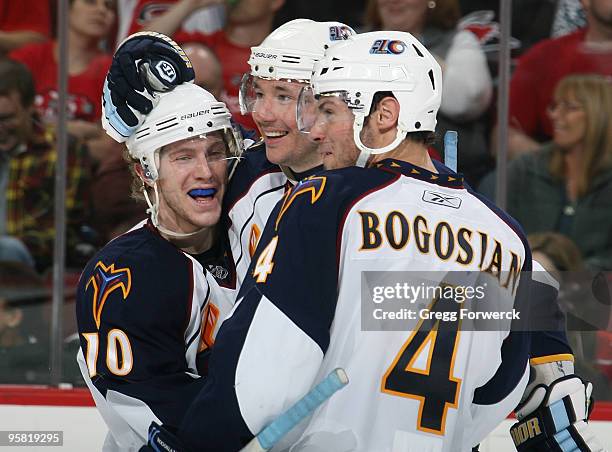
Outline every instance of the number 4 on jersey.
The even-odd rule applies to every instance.
[[[274,267],[273,259],[276,249],[278,241],[278,236],[275,236],[270,242],[262,251],[259,256],[253,273],[254,277],[256,277],[256,282],[261,283],[265,283],[269,274],[271,274]]]
[[[383,377],[381,384],[382,392],[393,395],[419,400],[419,410],[417,429],[423,431],[444,436],[446,414],[449,408],[457,408],[461,381],[453,376],[454,360],[459,342],[459,321],[449,322],[429,319],[422,321],[406,342]],[[445,306],[455,310],[461,305],[453,301],[443,300]],[[425,365],[417,368],[416,363],[421,357],[425,357]],[[430,311],[434,312],[438,299],[431,306]]]

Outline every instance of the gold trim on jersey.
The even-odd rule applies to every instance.
[[[569,361],[574,362],[574,356],[571,354],[557,354],[553,355],[549,355],[530,359],[530,365],[536,365],[543,364],[560,361]]]

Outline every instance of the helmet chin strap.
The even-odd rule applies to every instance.
[[[204,230],[209,228],[205,227],[191,233],[181,233],[172,231],[162,226],[159,222],[158,213],[159,215],[159,196],[157,186],[157,182],[153,181],[153,186],[155,197],[155,201],[156,202],[152,203],[148,195],[146,188],[143,191],[146,202],[149,207],[146,212],[146,213],[150,214],[150,217],[153,224],[160,232],[170,237],[180,239],[184,239],[196,236]]]
[[[398,147],[405,138],[407,132],[398,122],[396,136],[393,142],[388,145],[381,148],[370,148],[361,142],[360,134],[364,123],[365,117],[361,115],[355,115],[353,130],[353,136],[354,142],[360,151],[356,165],[360,167],[365,167],[370,156],[373,155],[382,154],[393,150]]]
[[[298,181],[295,175],[292,170],[288,167],[284,165],[278,165],[281,169],[281,170],[288,179],[294,184],[298,182]]]

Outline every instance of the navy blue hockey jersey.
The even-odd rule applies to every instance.
[[[163,238],[150,223],[144,222],[112,241],[94,256],[83,271],[78,285],[76,311],[81,347],[78,359],[81,370],[98,408],[110,431],[105,450],[136,450],[146,442],[148,428],[153,419],[171,429],[179,426],[188,406],[201,389],[204,380],[199,374],[205,371],[200,364],[211,345],[222,318],[230,311],[234,300],[217,295],[212,302],[210,286],[217,286],[216,280],[203,267],[211,265],[206,255],[192,256],[185,253]],[[224,293],[217,288],[216,294]]]

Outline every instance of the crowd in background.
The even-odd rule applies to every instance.
[[[66,198],[68,289],[73,287],[80,270],[97,249],[145,217],[145,206],[130,198],[131,175],[123,158],[124,148],[106,135],[100,124],[102,87],[114,48],[129,34],[144,29],[168,34],[181,44],[194,64],[196,82],[227,104],[239,124],[257,134],[251,117],[239,115],[238,91],[252,46],[259,45],[275,26],[297,17],[345,22],[359,31],[402,30],[417,36],[438,59],[443,70],[443,99],[438,118],[438,139],[429,152],[438,159],[443,155],[442,138],[446,129],[459,131],[459,171],[486,196],[495,200],[496,114],[497,67],[500,39],[498,2],[486,0],[344,0],[340,1],[242,0],[227,9],[222,0],[70,0],[68,16],[68,157]],[[522,224],[545,267],[563,280],[566,271],[612,272],[612,0],[514,0],[512,4],[512,68],[509,114],[508,212]],[[53,209],[56,150],[58,45],[55,27],[58,6],[54,0],[0,0],[0,357],[0,383],[44,383],[46,372],[27,363],[39,362],[48,349],[50,267],[53,263],[54,220]],[[609,321],[587,333],[572,335],[580,362],[597,383],[596,390],[606,398],[612,377],[612,334],[606,331]],[[72,293],[67,290],[65,332],[74,332]],[[66,378],[78,384],[71,361],[66,364]],[[67,336],[66,348],[75,345]]]

